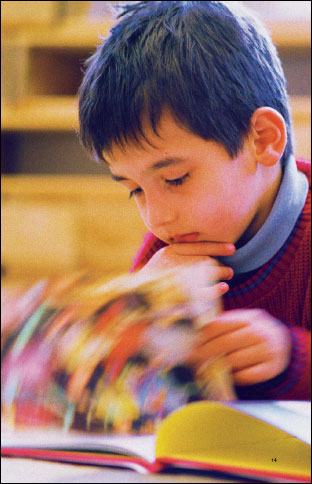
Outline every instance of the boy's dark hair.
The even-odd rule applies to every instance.
[[[277,52],[267,32],[254,16],[234,2],[202,1],[143,1],[123,6],[123,12],[117,17],[121,20],[112,28],[109,36],[86,63],[87,68],[79,92],[80,139],[85,148],[98,160],[104,160],[103,150],[109,153],[114,143],[121,146],[129,142],[140,142],[141,137],[146,138],[142,126],[143,115],[149,122],[157,135],[157,125],[164,107],[169,109],[176,122],[202,138],[221,143],[232,158],[237,155],[250,128],[250,118],[257,107],[268,106],[274,108],[283,116],[287,129],[287,144],[282,158],[282,162],[293,152],[291,123],[285,78]]]

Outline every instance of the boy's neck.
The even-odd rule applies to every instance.
[[[245,245],[261,228],[267,219],[271,211],[277,196],[281,184],[282,178],[282,169],[280,163],[274,168],[274,172],[271,173],[271,183],[267,186],[262,195],[260,201],[257,211],[251,222],[242,236],[235,244],[237,249]]]

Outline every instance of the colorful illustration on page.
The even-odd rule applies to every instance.
[[[25,293],[17,302],[24,310],[22,315],[4,324],[2,331],[2,387],[1,404],[3,421],[12,428],[41,427],[55,427],[101,433],[153,433],[161,420],[174,410],[190,402],[203,399],[218,400],[235,399],[230,374],[222,358],[209,360],[198,368],[188,359],[197,342],[199,328],[210,321],[216,312],[216,302],[212,301],[204,306],[195,298],[194,273],[190,279],[190,268],[183,272],[167,271],[156,274],[147,280],[139,274],[122,276],[104,284],[87,274],[80,273],[51,281],[42,281]],[[202,277],[198,267],[198,280]]]

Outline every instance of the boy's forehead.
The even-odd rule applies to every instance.
[[[146,157],[154,151],[157,151],[157,147],[153,144],[152,146],[152,142],[148,137],[149,143],[143,137],[139,137],[138,141],[134,140],[129,140],[126,142],[118,143],[113,143],[109,152],[109,153],[104,151],[103,154],[109,165],[115,165],[118,163],[128,159],[137,159],[142,157],[140,156]]]
[[[131,167],[133,169],[139,169],[144,174],[151,174],[156,171],[169,166],[176,166],[185,163],[189,160],[189,156],[187,154],[169,155],[170,150],[152,149],[148,150],[144,148],[130,145],[124,149],[116,148],[112,154],[106,158],[114,179],[118,181],[126,178],[117,174],[123,172],[125,168]]]
[[[181,158],[184,151],[193,144],[197,143],[199,137],[180,124],[178,124],[170,114],[166,112],[161,116],[156,128],[157,134],[152,128],[151,123],[142,121],[142,129],[145,136],[139,135],[137,140],[131,140],[121,144],[113,143],[109,153],[103,152],[104,159],[108,162],[109,165],[114,165],[121,161],[129,159],[140,160],[140,159],[149,160],[154,163],[161,162],[169,158]]]

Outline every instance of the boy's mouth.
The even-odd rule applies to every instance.
[[[199,233],[197,232],[192,232],[194,233],[190,233],[181,235],[175,235],[169,238],[171,244],[172,243],[189,243],[194,242],[198,239]]]

